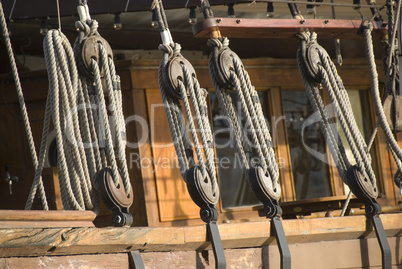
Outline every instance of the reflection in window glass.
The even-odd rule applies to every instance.
[[[290,151],[296,196],[297,200],[331,196],[332,194],[330,182],[330,178],[326,155],[326,145],[318,122],[310,124],[306,122],[313,112],[306,95],[305,91],[282,91],[283,108],[286,118],[285,118],[287,130],[288,140]]]
[[[242,166],[240,157],[237,152],[235,146],[235,141],[227,118],[219,106],[218,101],[214,92],[210,92],[210,99],[213,119],[214,137],[217,157],[219,181],[220,185],[222,206],[225,208],[240,206],[246,206],[262,204],[255,196],[249,185],[248,179],[245,174],[245,170]],[[263,110],[266,110],[266,92],[258,92]],[[233,94],[232,96],[234,106],[238,109],[240,109],[239,104]],[[263,111],[267,119],[266,111]]]

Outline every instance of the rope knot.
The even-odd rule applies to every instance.
[[[363,24],[362,22],[362,27],[364,27],[364,28],[369,30],[372,31],[373,30],[373,26],[372,22],[364,22]]]
[[[164,44],[160,44],[157,48],[165,53],[167,53],[170,59],[174,57],[179,56],[181,52],[181,45],[177,43],[168,45]]]
[[[225,37],[221,37],[223,38],[213,39],[209,39],[207,43],[210,47],[216,47],[220,50],[221,50],[228,47],[229,45],[229,39]]]
[[[311,41],[310,40],[311,33],[308,31],[302,31],[304,32],[300,32],[295,35],[298,37],[298,38],[307,42]]]
[[[92,20],[88,22],[76,21],[75,24],[76,30],[83,33],[84,38],[86,38],[96,34],[97,33],[98,25],[99,25],[97,21],[96,20]]]

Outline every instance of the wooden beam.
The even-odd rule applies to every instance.
[[[50,211],[36,210],[0,210],[0,229],[7,228],[38,228],[61,227],[94,227],[93,223],[92,223],[95,218],[95,214],[91,211],[61,211],[63,210],[56,211],[48,210]]]
[[[193,26],[193,33],[195,37],[202,38],[209,38],[209,33],[214,30],[219,29],[222,35],[231,38],[289,38],[294,37],[298,32],[307,30],[317,32],[318,38],[335,39],[335,38],[350,39],[363,38],[357,34],[361,24],[361,20],[344,20],[312,19],[305,19],[301,20],[295,19],[275,19],[221,18],[215,18],[211,19],[206,19]],[[377,33],[377,37],[381,36],[383,31],[387,30],[386,23],[380,22],[373,22],[373,30]]]
[[[47,229],[31,228],[20,229],[16,228],[0,229],[0,257],[23,256],[58,255],[125,252],[136,249],[147,252],[156,251],[196,250],[210,249],[210,244],[206,239],[206,227],[201,226],[142,228],[51,228]],[[366,216],[351,216],[353,217],[286,220],[282,221],[287,240],[290,244],[326,241],[334,241],[356,239],[367,237],[375,237],[375,233],[370,229],[366,230]],[[219,228],[224,248],[256,247],[270,244],[274,241],[268,220],[263,222],[245,223],[220,224]],[[388,237],[401,237],[402,231],[401,213],[380,215]]]

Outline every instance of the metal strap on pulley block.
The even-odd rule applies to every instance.
[[[228,116],[231,129],[234,133],[236,149],[241,158],[242,165],[246,169],[246,173],[252,189],[256,196],[264,205],[266,217],[271,219],[271,225],[277,240],[281,255],[281,268],[290,268],[291,264],[290,253],[282,225],[280,219],[282,211],[278,203],[281,192],[281,188],[279,182],[279,171],[273,149],[272,141],[265,117],[264,117],[258,94],[253,86],[240,58],[229,47],[229,40],[221,36],[218,28],[214,28],[210,34],[210,38],[207,44],[213,48],[209,58],[209,69],[219,104],[223,111]],[[205,19],[213,18],[213,13],[207,0],[201,1],[201,9],[204,15]],[[237,110],[234,106],[232,98],[230,93],[235,94],[240,104],[240,109]],[[246,122],[246,128],[242,127],[242,119]],[[251,140],[252,146],[247,142]]]
[[[215,207],[219,199],[219,191],[214,160],[213,137],[208,117],[207,100],[206,102],[207,90],[200,88],[194,68],[189,61],[182,56],[180,52],[181,48],[179,44],[174,43],[168,27],[167,21],[161,1],[155,0],[152,5],[153,19],[152,25],[158,27],[161,33],[162,43],[158,48],[163,51],[163,57],[159,69],[159,84],[162,97],[181,172],[192,200],[200,207],[200,217],[206,224],[208,238],[211,242],[215,258],[215,268],[220,269],[226,268],[226,261],[217,223],[219,215]],[[189,126],[188,131],[185,125],[185,117]],[[181,102],[185,108],[183,113]],[[193,142],[190,141],[189,130]],[[194,150],[197,158],[194,157]]]
[[[391,261],[391,252],[383,229],[379,215],[381,211],[381,207],[377,202],[378,190],[374,173],[371,164],[371,157],[369,153],[372,142],[367,146],[357,126],[353,113],[347,91],[344,87],[335,67],[326,51],[316,42],[316,33],[305,32],[298,34],[300,44],[297,55],[297,60],[300,73],[310,102],[314,110],[321,117],[320,126],[339,173],[342,179],[349,187],[352,192],[365,204],[366,216],[374,224],[383,255],[383,268],[388,269]],[[320,91],[322,85],[326,89],[331,99],[331,106],[334,110],[341,126],[354,157],[357,165],[352,165],[346,154],[337,129],[333,119],[334,115],[330,114],[322,99]]]

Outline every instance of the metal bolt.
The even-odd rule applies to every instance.
[[[307,20],[304,19],[300,20],[300,24],[304,24],[306,21]]]
[[[118,224],[121,224],[122,220],[122,217],[119,215],[118,215],[114,217],[113,221]]]
[[[236,19],[236,23],[239,24],[241,21],[241,19]]]
[[[215,20],[217,21],[215,22],[220,23],[222,20],[223,19],[219,18]]]

